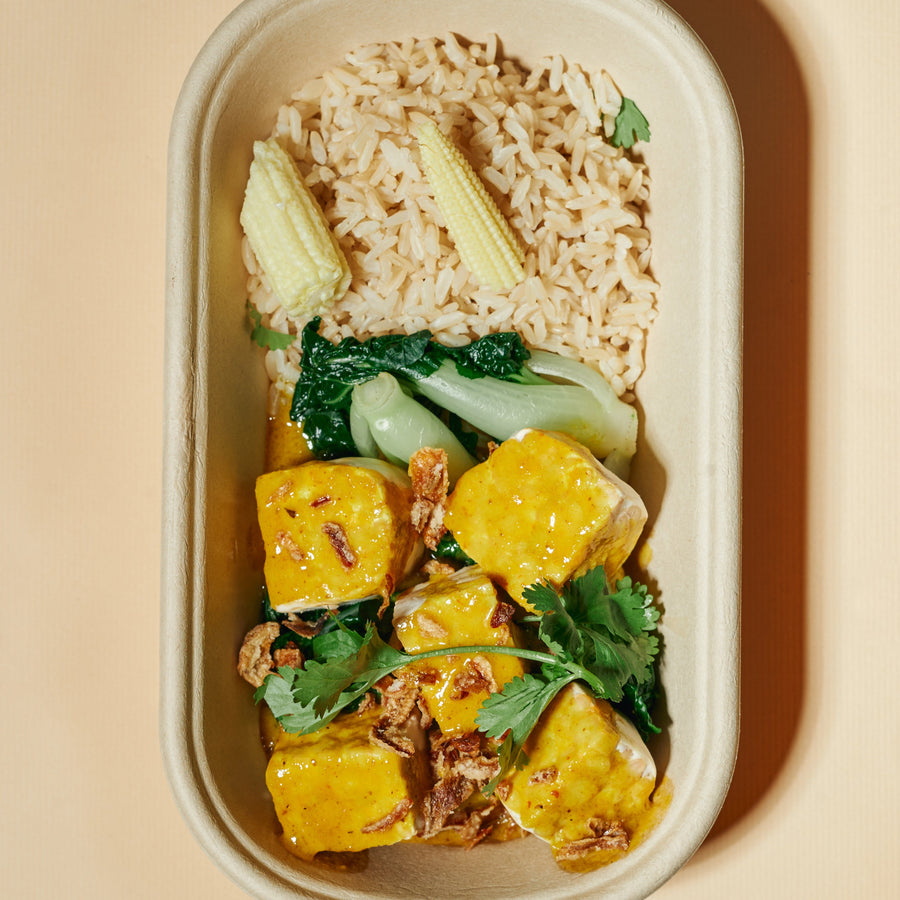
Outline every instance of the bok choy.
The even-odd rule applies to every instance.
[[[301,334],[301,375],[294,389],[291,418],[302,422],[304,433],[316,457],[328,459],[351,455],[374,455],[376,448],[389,459],[404,461],[420,446],[439,446],[447,450],[456,474],[475,461],[464,447],[471,432],[461,435],[451,427],[457,417],[491,439],[503,441],[525,427],[564,432],[585,445],[619,475],[625,478],[636,446],[637,414],[633,407],[619,399],[601,374],[580,362],[541,351],[530,352],[514,332],[488,335],[461,347],[447,347],[435,341],[429,331],[373,337],[363,342],[350,336],[335,344],[318,334],[321,319],[314,317]],[[398,416],[394,421],[374,408],[387,402],[388,395]],[[384,373],[392,377],[362,390],[358,387],[374,381]],[[440,409],[452,415],[441,418]]]
[[[405,468],[411,456],[422,447],[443,448],[447,453],[448,477],[452,486],[461,474],[478,462],[466,450],[450,429],[441,419],[403,390],[397,379],[384,371],[371,380],[353,387],[350,415],[353,427],[358,418],[366,424],[373,444],[377,446],[386,459]],[[351,432],[356,436],[355,426]],[[365,446],[371,445],[364,439]]]

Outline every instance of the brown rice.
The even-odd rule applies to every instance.
[[[342,64],[305,83],[280,110],[273,134],[294,157],[343,247],[354,276],[348,293],[324,314],[321,333],[333,340],[429,329],[445,344],[459,344],[490,332],[516,330],[528,346],[584,360],[600,371],[627,400],[642,370],[646,332],[655,315],[658,286],[649,273],[650,237],[642,219],[650,184],[644,164],[608,143],[622,97],[606,72],[590,72],[557,56],[543,58],[531,72],[498,56],[496,36],[468,45],[449,34],[442,38],[363,46],[347,54]],[[525,280],[510,291],[480,288],[469,276],[447,234],[418,161],[414,124],[429,116],[454,139],[475,167],[526,247]],[[244,237],[249,297],[272,329],[298,332],[306,321],[290,319],[269,288]],[[268,351],[266,365],[272,384],[283,387],[297,379],[300,360],[298,341],[286,351]]]

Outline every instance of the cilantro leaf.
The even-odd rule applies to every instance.
[[[622,579],[613,593],[609,589],[603,568],[599,566],[568,582],[559,594],[547,584],[532,585],[525,589],[523,596],[542,615],[538,618],[540,638],[561,657],[571,659],[590,673],[585,679],[598,696],[617,702],[623,699],[623,685],[632,678],[639,685],[648,679],[658,647],[658,638],[650,633],[655,627],[659,612],[652,606],[652,598],[643,585],[634,585],[629,577]]]
[[[339,624],[338,628],[316,635],[311,641],[312,658],[317,659],[337,658],[354,656],[359,652],[365,639],[362,635]]]
[[[382,678],[408,663],[412,659],[410,655],[389,645],[383,641],[373,626],[368,630],[361,652],[358,656],[357,677],[365,681],[366,690]]]
[[[524,676],[517,676],[505,685],[503,690],[488,697],[482,704],[476,719],[479,729],[489,737],[502,738],[508,731],[515,742],[523,743],[530,731],[532,726],[555,692],[550,690],[551,685],[555,685],[556,681],[551,681],[527,672]],[[574,676],[567,674],[564,680],[571,680]]]
[[[255,691],[254,698],[257,703],[263,699],[285,730],[294,733],[306,734],[317,730],[327,723],[314,711],[314,698],[298,696],[295,690],[297,675],[301,670],[285,666],[279,668],[278,673],[268,675],[262,685]]]
[[[374,627],[369,627],[364,637],[356,643],[356,650],[348,655],[317,660],[308,660],[303,670],[302,696],[313,698],[315,711],[319,714],[329,714],[340,702],[345,705],[368,691],[383,677],[405,664],[409,659],[408,655],[391,647],[383,642]]]
[[[254,695],[257,702],[264,700],[285,730],[294,733],[308,733],[316,730],[329,722],[340,712],[372,688],[381,678],[407,663],[411,657],[383,642],[374,626],[370,625],[363,637],[356,640],[350,636],[353,632],[345,631],[346,638],[339,640],[329,637],[330,649],[344,651],[352,646],[355,650],[344,655],[328,658],[307,660],[303,668],[281,667],[278,671],[267,676],[263,684]]]
[[[475,721],[479,729],[489,737],[503,738],[499,753],[500,761],[500,772],[483,789],[485,794],[490,794],[508,771],[525,763],[523,746],[545,709],[563,687],[578,677],[575,673],[564,671],[549,680],[542,671],[541,675],[528,674],[517,676],[505,685],[502,690],[489,696],[482,704]]]
[[[247,300],[247,312],[252,322],[251,338],[256,344],[264,349],[275,350],[285,350],[295,342],[295,335],[282,332],[262,326],[262,314]]]
[[[564,602],[563,597],[559,594],[547,583],[538,583],[524,588],[523,598],[529,602],[533,608],[543,614],[538,620],[540,624],[539,631],[541,637],[558,655],[566,653],[575,658],[580,658],[584,651],[584,638],[577,625],[578,613],[574,601],[581,599],[580,594],[569,589],[569,603]]]
[[[650,133],[648,121],[634,102],[623,95],[621,108],[615,118],[615,128],[609,143],[616,147],[631,148],[637,140],[650,141]]]

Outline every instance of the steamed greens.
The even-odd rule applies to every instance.
[[[434,413],[403,390],[397,379],[387,372],[382,372],[373,379],[353,387],[350,411],[351,433],[362,456],[377,456],[373,449],[380,451],[387,460],[405,468],[413,454],[422,447],[440,447],[446,451],[449,479],[451,485],[476,462],[450,428]]]
[[[315,455],[324,459],[380,453],[393,460],[406,462],[413,451],[426,444],[445,448],[460,474],[478,436],[461,428],[460,419],[492,440],[503,441],[525,427],[564,432],[585,445],[619,475],[625,476],[635,449],[637,426],[636,410],[619,399],[603,377],[583,363],[542,352],[529,352],[517,334],[510,332],[488,335],[459,348],[438,344],[426,329],[410,335],[377,336],[362,342],[350,336],[335,344],[318,334],[320,320],[317,316],[304,327],[301,337],[303,365],[292,399],[291,419],[303,422],[303,431]],[[397,422],[374,410],[387,396],[396,407]],[[392,376],[373,387],[358,389],[385,374]],[[421,406],[428,415],[412,410],[407,401]],[[400,447],[395,432],[405,434]]]

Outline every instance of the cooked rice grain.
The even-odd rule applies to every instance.
[[[628,399],[642,370],[646,333],[656,313],[657,284],[650,273],[650,237],[642,222],[650,184],[645,166],[608,142],[622,98],[607,72],[588,71],[558,55],[542,59],[530,73],[509,60],[497,60],[497,37],[490,34],[483,46],[448,35],[443,38],[366,45],[347,54],[343,64],[305,83],[279,112],[273,133],[292,153],[346,253],[353,276],[350,291],[324,314],[321,333],[333,340],[430,328],[441,342],[456,345],[491,332],[517,330],[529,346],[581,359],[603,372],[618,394]],[[527,248],[526,280],[509,291],[491,291],[476,284],[459,260],[419,165],[415,125],[430,117],[463,149]],[[245,237],[242,252],[248,274],[248,296],[271,328],[299,333],[306,320],[289,318],[272,293]],[[300,363],[299,340],[286,351],[270,351],[265,365],[272,383],[282,387],[295,381]]]

